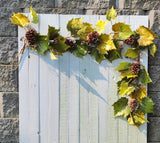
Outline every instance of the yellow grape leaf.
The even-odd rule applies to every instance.
[[[82,26],[82,19],[84,18],[74,18],[72,19],[68,22],[67,27],[68,31],[70,31],[72,35],[77,34],[78,30],[80,30]]]
[[[28,16],[27,18],[24,14],[20,13],[15,14],[17,13],[13,13],[12,19],[11,17],[10,19],[12,23],[17,25],[21,27],[28,26],[29,25],[29,21]]]
[[[114,70],[118,71],[125,70],[129,68],[130,68],[131,64],[132,63],[125,62],[121,62],[123,63],[119,63],[121,64]]]
[[[133,59],[137,58],[140,52],[138,49],[127,49],[126,53],[123,55],[129,57],[132,59]]]
[[[148,46],[154,43],[153,40],[158,37],[156,34],[153,34],[155,33],[148,28],[144,26],[140,26],[136,31],[137,34],[141,36],[140,37],[138,40],[139,45],[142,46]]]
[[[114,46],[113,40],[112,40],[110,35],[105,34],[101,34],[99,38],[99,39],[101,42],[102,43],[97,46],[97,50],[98,50],[100,54],[107,54],[107,52],[111,50],[116,49],[115,44]]]
[[[119,88],[120,97],[124,95],[130,95],[135,89],[135,87],[133,86],[129,86],[129,83],[125,81],[122,81]]]
[[[117,40],[121,39],[119,40],[125,40],[129,37],[135,33],[131,31],[133,30],[130,29],[130,25],[124,24],[126,23],[122,23],[118,22],[120,23],[115,23],[112,27],[112,29],[115,33],[113,36],[114,39],[119,39]]]
[[[87,40],[87,36],[89,33],[94,31],[92,27],[92,24],[87,23],[83,23],[81,26],[81,28],[82,29],[78,30],[77,34],[80,40],[82,40],[86,41]]]
[[[50,53],[50,58],[53,60],[57,60],[58,59],[51,51]]]
[[[39,22],[39,18],[37,13],[32,9],[32,5],[30,8],[31,22],[35,24],[37,24]]]
[[[94,28],[100,35],[105,29],[105,25],[109,22],[107,21],[103,21],[99,20],[96,24]]]
[[[155,44],[153,44],[149,46],[149,49],[151,56],[152,54],[153,58],[157,50],[157,48]]]
[[[134,78],[138,76],[138,75],[133,74],[131,70],[132,69],[129,69],[121,71],[120,70],[121,74],[121,78],[119,79],[122,79],[126,77],[129,78]]]
[[[138,86],[138,91],[133,93],[132,93],[131,97],[134,98],[140,103],[142,102],[142,98],[146,97],[147,96],[147,92],[146,87],[147,86],[141,85]]]
[[[108,21],[115,20],[117,16],[117,12],[116,11],[113,7],[112,5],[112,7],[106,14],[106,18]]]
[[[136,126],[139,128],[140,126],[141,125],[146,122],[148,122],[145,118],[145,117],[144,113],[139,110],[138,110],[135,112],[131,113],[128,119],[128,123]]]

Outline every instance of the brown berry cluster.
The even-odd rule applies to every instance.
[[[36,42],[37,38],[37,34],[38,36],[37,32],[34,28],[30,28],[26,33],[25,36],[29,45],[32,45]]]
[[[125,43],[129,45],[133,45],[134,44],[136,40],[134,36],[132,34],[129,38],[124,41]]]
[[[72,39],[66,38],[65,44],[70,46],[70,49],[75,49],[76,45],[76,43],[75,45],[76,41]]]
[[[131,69],[132,73],[137,74],[139,73],[140,69],[140,63],[138,62],[134,62],[133,64],[132,62]]]
[[[99,36],[98,32],[94,31],[90,33],[87,35],[87,38],[88,44],[96,44],[98,41]]]
[[[128,106],[132,109],[130,110],[135,111],[137,109],[138,105],[137,101],[135,100],[137,99],[131,99],[130,101],[129,99]]]

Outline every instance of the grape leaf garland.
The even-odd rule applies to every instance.
[[[70,52],[74,55],[80,58],[88,54],[93,58],[99,63],[106,59],[111,62],[115,60],[122,59],[122,55],[121,52],[124,48],[123,44],[127,44],[131,47],[126,50],[126,52],[123,56],[130,58],[135,61],[131,63],[127,62],[122,62],[115,70],[121,73],[119,81],[117,83],[117,93],[120,98],[113,103],[114,113],[114,117],[118,117],[121,116],[127,119],[129,124],[134,125],[138,127],[143,123],[148,122],[145,118],[145,113],[153,113],[154,107],[153,109],[154,103],[147,95],[146,87],[148,83],[152,82],[151,78],[150,78],[145,66],[140,63],[140,59],[141,51],[148,48],[152,56],[154,56],[156,52],[157,48],[154,43],[154,39],[158,37],[148,28],[144,26],[140,26],[137,30],[133,31],[131,30],[130,25],[120,22],[112,24],[112,33],[108,34],[107,33],[103,33],[108,23],[116,20],[117,13],[113,7],[108,11],[106,13],[106,21],[99,20],[95,25],[85,22],[83,22],[83,18],[74,18],[69,21],[66,27],[69,32],[70,32],[71,36],[66,38],[59,34],[60,29],[56,29],[56,27],[48,26],[48,35],[42,35],[36,31],[32,25],[32,23],[37,24],[39,20],[38,14],[30,6],[30,15],[31,19],[21,13],[13,14],[12,18],[10,18],[11,22],[25,29],[26,31],[24,41],[24,45],[22,49],[16,58],[21,54],[20,60],[21,59],[24,51],[27,47],[42,55],[47,54],[45,53],[50,52],[50,58],[53,60],[57,60],[56,55],[62,55],[66,52]],[[20,62],[19,62],[16,68],[17,68]],[[13,62],[17,60],[14,59]]]

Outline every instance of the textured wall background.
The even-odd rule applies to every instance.
[[[11,71],[9,65],[14,58],[17,53],[18,49],[17,36],[17,26],[12,25],[8,18],[12,16],[12,12],[29,12],[29,7],[32,5],[34,9],[39,13],[66,14],[105,14],[107,10],[113,6],[117,9],[119,15],[149,15],[150,23],[150,28],[160,37],[160,0],[0,0],[0,143],[18,143],[19,133],[19,128],[18,117],[19,113],[18,100],[18,71]],[[147,115],[150,122],[148,125],[148,143],[160,143],[160,73],[160,62],[157,60],[160,60],[160,48],[159,50],[160,42],[159,38],[156,42],[158,49],[155,58],[149,57],[149,70],[153,83],[149,84],[148,96],[152,97],[152,98],[156,104],[155,107],[155,113]]]

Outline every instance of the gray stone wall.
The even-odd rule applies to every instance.
[[[160,0],[0,0],[0,143],[18,143],[19,133],[19,122],[18,117],[19,113],[18,100],[18,71],[11,71],[9,65],[14,58],[17,53],[18,48],[17,39],[17,26],[12,25],[8,18],[12,16],[12,12],[28,12],[31,5],[38,13],[65,14],[105,14],[107,10],[113,6],[117,9],[119,15],[149,15],[151,29],[160,37]],[[155,105],[155,113],[147,115],[150,122],[148,125],[148,143],[160,143],[160,79],[160,64],[159,60],[160,50],[159,48],[160,44],[160,40],[155,40],[158,48],[155,58],[149,57],[149,70],[153,83],[149,84],[148,96],[152,98],[156,104]]]

